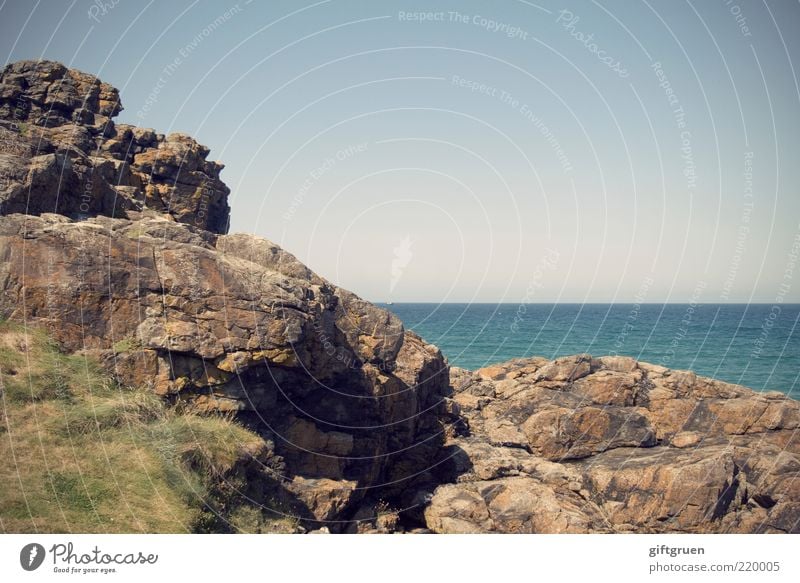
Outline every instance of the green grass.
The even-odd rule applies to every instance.
[[[141,346],[138,340],[134,338],[125,338],[113,344],[113,351],[117,354],[128,352],[135,350],[141,347]]]
[[[235,490],[250,487],[242,475],[242,465],[267,447],[263,440],[228,417],[196,415],[171,408],[149,390],[124,388],[112,381],[91,358],[64,354],[41,332],[0,321],[0,472],[0,532],[205,532],[212,531],[291,532],[295,522],[277,517],[259,504],[247,503]],[[267,477],[258,485],[263,490]]]

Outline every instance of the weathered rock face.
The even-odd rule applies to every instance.
[[[121,108],[117,91],[93,77],[50,62],[24,62],[7,66],[0,75],[0,316],[45,328],[67,351],[97,354],[123,383],[148,387],[172,402],[204,412],[233,414],[266,437],[267,447],[252,464],[269,470],[269,480],[245,480],[248,498],[272,499],[306,521],[334,532],[432,531],[437,532],[795,532],[800,531],[800,410],[797,403],[778,393],[757,394],[747,389],[619,357],[520,360],[471,372],[449,369],[439,350],[405,329],[396,317],[325,281],[272,242],[248,235],[228,234],[228,188],[218,179],[222,166],[206,160],[209,150],[180,133],[168,136],[111,122]]]
[[[229,190],[219,178],[223,165],[206,160],[209,150],[183,134],[160,135],[150,130],[115,123],[111,120],[122,109],[117,90],[92,76],[49,61],[25,61],[8,65],[0,74],[0,214],[23,213],[36,215],[49,212],[76,218],[99,215],[136,219],[143,214],[164,214],[175,220],[217,233],[227,233],[229,213],[227,201]]]
[[[441,444],[438,408],[448,382],[448,372],[441,352],[405,330],[398,318],[321,279],[271,242],[248,235],[216,235],[161,218],[145,218],[135,221],[97,217],[77,222],[59,215],[45,214],[38,217],[11,215],[0,218],[0,316],[45,327],[68,350],[98,353],[125,383],[150,386],[159,394],[201,410],[237,412],[241,418],[273,440],[284,461],[286,490],[297,500],[301,515],[322,520],[341,519],[361,499],[387,482],[402,485],[426,467]]]
[[[47,61],[22,61],[6,66],[0,78],[0,115],[3,119],[29,123],[43,127],[55,127],[74,124],[102,131],[103,126],[121,110],[118,90],[88,74],[67,68],[60,63]]]
[[[233,413],[274,443],[284,500],[303,519],[345,521],[361,501],[406,484],[428,465],[443,440],[437,410],[449,380],[442,353],[405,330],[398,318],[323,280],[272,242],[246,235],[228,235],[227,187],[218,179],[222,165],[206,160],[209,150],[183,134],[162,135],[110,121],[121,109],[117,90],[95,78],[50,62],[21,62],[6,67],[0,75],[0,228],[0,316],[44,327],[67,350],[98,354],[124,383],[149,386],[159,395],[202,411]]]
[[[454,482],[436,487],[424,514],[428,527],[437,532],[794,532],[800,531],[800,437],[800,405],[781,393],[758,394],[748,389],[620,357],[595,358],[580,355],[551,361],[533,358],[485,368],[474,373],[453,369],[453,430],[441,457],[446,480]]]

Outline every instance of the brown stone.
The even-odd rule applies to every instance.
[[[220,180],[221,164],[206,160],[210,150],[184,134],[161,135],[149,130],[114,124],[112,120],[122,109],[117,90],[92,76],[49,61],[23,61],[6,66],[0,73],[0,178],[0,214],[25,213],[36,215],[51,212],[79,219],[98,215],[135,218],[143,214],[168,216],[173,220],[215,233],[227,233],[229,220],[228,187]]]
[[[527,366],[538,369],[530,374],[511,374],[526,367],[519,360],[471,375],[459,370],[459,389],[453,388],[470,434],[449,436],[445,451],[453,460],[425,510],[426,527],[438,532],[798,532],[800,513],[800,442],[796,439],[798,403],[782,394],[759,394],[738,386],[619,357],[592,358],[585,354],[545,363],[533,362]]]

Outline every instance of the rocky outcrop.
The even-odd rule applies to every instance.
[[[118,90],[92,76],[50,61],[23,61],[6,66],[0,74],[0,214],[25,213],[35,215],[51,212],[74,218],[100,215],[127,218],[160,214],[214,233],[225,233],[228,229],[229,208],[227,201],[229,190],[220,179],[221,164],[206,160],[209,150],[189,137],[178,133],[165,136],[151,130],[115,123],[111,120],[122,110]]]
[[[334,532],[363,504],[411,483],[424,470],[443,440],[438,411],[449,377],[441,352],[406,330],[395,316],[320,278],[274,243],[250,235],[227,234],[227,187],[218,179],[222,165],[206,161],[209,150],[180,133],[168,136],[111,122],[120,109],[117,91],[93,77],[50,62],[25,62],[7,66],[0,77],[0,148],[0,170],[6,178],[0,193],[0,316],[47,329],[66,351],[97,354],[124,384],[148,387],[166,399],[201,412],[233,414],[268,439],[276,458],[269,463],[279,474],[281,504],[308,521],[330,521]]]
[[[438,410],[449,377],[441,352],[404,329],[398,318],[321,279],[271,242],[247,235],[217,235],[162,218],[143,218],[136,221],[99,217],[78,221],[50,213],[35,217],[14,214],[0,218],[0,316],[44,327],[69,352],[81,351],[100,356],[124,383],[149,387],[169,400],[206,412],[233,412],[272,441],[286,468],[282,478],[302,517],[323,520],[341,519],[364,497],[387,482],[401,486],[424,469],[442,441]]]
[[[447,470],[446,483],[429,493],[430,502],[425,511],[426,524],[436,532],[797,532],[800,528],[800,438],[800,406],[782,393],[756,393],[746,388],[640,362],[630,358],[580,355],[551,361],[533,358],[485,368],[473,373],[453,368],[453,410],[460,416],[441,456]]]
[[[106,125],[122,110],[117,89],[91,75],[67,68],[60,63],[49,61],[21,61],[6,66],[0,76],[0,118],[19,123],[27,122],[35,126],[52,128],[68,125],[76,125],[98,134],[104,132]]]
[[[267,501],[319,532],[798,532],[800,519],[799,404],[779,393],[757,394],[747,389],[619,357],[518,360],[472,372],[449,368],[440,351],[406,329],[396,317],[321,278],[273,242],[249,235],[228,233],[228,189],[219,178],[222,165],[207,161],[209,150],[183,134],[165,136],[111,121],[121,108],[117,91],[91,76],[48,62],[23,62],[7,66],[0,75],[0,316],[46,329],[66,352],[97,355],[122,383],[149,388],[170,403],[202,413],[231,415],[263,436],[265,444],[223,498]]]

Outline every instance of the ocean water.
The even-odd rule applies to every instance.
[[[453,366],[474,369],[515,358],[535,355],[549,358],[580,353],[589,353],[595,356],[614,354],[625,355],[671,368],[692,370],[701,375],[748,386],[756,390],[778,390],[800,398],[800,304],[782,304],[777,306],[762,304],[524,304],[398,304],[382,305],[401,318],[406,326],[440,348]]]

